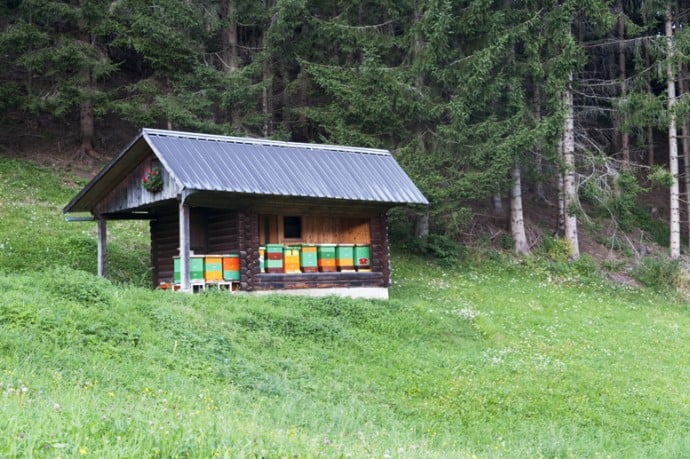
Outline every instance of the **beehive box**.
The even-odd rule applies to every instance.
[[[240,258],[238,254],[227,254],[223,256],[222,262],[223,264],[223,279],[226,281],[240,281]]]
[[[300,273],[300,246],[289,246],[284,248],[284,271],[287,273]]]
[[[354,244],[339,244],[336,248],[336,266],[339,271],[354,271]]]
[[[336,265],[336,256],[335,252],[336,246],[335,244],[321,244],[317,246],[317,262],[319,271],[324,272],[333,272],[337,270]]]
[[[314,245],[303,245],[300,252],[300,267],[303,272],[318,272],[318,266],[317,247]]]
[[[265,259],[266,273],[280,273],[284,272],[284,259],[283,248],[282,244],[267,244],[266,247]]]

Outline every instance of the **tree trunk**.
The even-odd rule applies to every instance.
[[[272,78],[273,78],[268,37],[276,16],[272,16],[266,28],[263,33],[262,42],[264,57],[262,68],[262,79],[263,83],[262,96],[262,112],[264,116],[263,137],[269,137],[272,133],[273,129],[272,96]],[[265,1],[265,7],[270,10],[272,4],[271,0]]]
[[[93,102],[90,100],[83,100],[80,105],[80,146],[73,158],[73,159],[80,160],[88,156],[94,156],[95,154],[94,148],[95,130],[94,113]]]
[[[429,219],[430,217],[428,209],[422,212],[417,214],[415,221],[415,237],[419,238],[423,238],[429,236]]]
[[[683,153],[684,175],[686,214],[688,242],[690,245],[690,119],[686,117],[683,121],[682,136]],[[680,79],[680,89],[682,94],[688,94],[688,84],[687,79],[688,73],[686,64],[683,64]]]
[[[95,133],[94,104],[90,97],[80,101],[80,146],[74,158],[82,159],[88,156],[95,157],[95,152],[94,147]],[[95,79],[93,75],[93,69],[89,67],[82,72],[83,90],[90,96],[95,88]],[[79,28],[79,40],[87,47],[91,47],[92,35],[87,30],[87,26],[80,21]]]
[[[685,206],[687,227],[688,243],[690,246],[690,120],[687,116],[683,118],[682,129],[683,162],[684,170]],[[688,76],[688,64],[684,63],[679,66],[679,89],[682,96],[687,96],[689,91]],[[679,12],[681,11],[676,3],[676,11]],[[685,11],[687,11],[687,0],[684,6]]]
[[[620,97],[625,98],[627,94],[627,85],[626,80],[627,76],[626,63],[625,38],[625,25],[623,17],[623,0],[618,0],[617,5],[619,15],[618,24],[619,43],[618,58],[620,88]],[[623,165],[624,170],[631,170],[630,157],[630,143],[629,134],[626,130],[625,126],[621,127],[625,114],[618,113],[618,119],[620,136],[620,148]]]
[[[500,192],[495,192],[492,198],[492,199],[494,211],[498,216],[503,217],[505,216],[505,206],[504,208],[502,197]]]
[[[654,166],[655,162],[655,152],[654,143],[653,128],[652,124],[648,124],[646,128],[647,158],[649,167]],[[650,98],[654,96],[653,95],[649,73],[647,71],[645,74],[645,79],[647,94]],[[645,45],[645,62],[646,68],[651,68],[651,62],[648,45]]]
[[[523,211],[522,202],[521,171],[519,163],[516,159],[512,171],[513,184],[511,189],[510,214],[511,231],[514,242],[514,249],[517,254],[525,254],[529,253],[529,246],[525,232]]]
[[[557,225],[556,234],[559,236],[565,236],[565,211],[566,213],[564,186],[564,175],[563,171],[559,170],[557,177],[558,201],[558,208]],[[558,144],[558,157],[562,170],[563,159],[563,137],[562,137]]]
[[[575,179],[574,122],[572,83],[572,73],[569,77],[568,86],[564,93],[564,101],[566,112],[564,123],[563,148],[563,165],[564,169],[563,187],[565,219],[565,240],[569,243],[571,252],[569,257],[573,260],[578,259],[580,255],[577,228],[577,217],[574,212],[577,202],[577,193]]]
[[[670,189],[670,258],[675,259],[680,256],[680,228],[678,162],[677,122],[674,110],[676,102],[676,96],[673,59],[674,55],[673,30],[672,17],[670,7],[668,7],[665,13],[665,34],[667,42],[667,83],[669,120],[669,168],[672,178],[672,183]]]
[[[611,113],[611,121],[612,133],[610,143],[610,149],[612,157],[618,157],[621,149],[621,128],[620,130],[622,112],[614,109]],[[617,53],[611,50],[605,54],[607,54],[607,74],[610,81],[612,82],[619,79],[620,74],[618,66],[618,58]],[[606,38],[612,42],[617,42],[617,37],[616,32],[612,29]]]
[[[221,32],[221,40],[222,50],[221,57],[225,75],[227,75],[238,70],[240,66],[238,47],[237,19],[235,9],[235,4],[234,0],[223,0],[220,6],[220,18],[225,21],[226,25]],[[235,107],[230,107],[231,124],[234,131],[241,131],[241,122],[240,111]]]
[[[226,25],[221,31],[221,40],[222,50],[221,55],[223,60],[222,64],[227,71],[231,72],[239,69],[237,22],[234,0],[222,0],[220,6],[220,16]]]
[[[537,176],[536,181],[536,194],[540,201],[545,202],[549,202],[546,198],[544,187],[544,180],[543,157],[541,146],[538,143],[535,147],[535,167]],[[541,124],[541,90],[536,82],[533,95],[534,113],[535,120],[537,124]]]

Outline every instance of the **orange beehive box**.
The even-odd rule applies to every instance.
[[[286,273],[300,273],[300,251],[299,247],[289,246],[284,249],[284,269]]]
[[[222,255],[204,255],[204,280],[208,282],[217,281],[223,281]]]
[[[240,277],[240,259],[238,254],[229,254],[223,256],[223,276],[224,280],[229,281],[239,281]]]

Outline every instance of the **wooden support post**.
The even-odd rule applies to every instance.
[[[187,292],[191,291],[190,269],[190,208],[185,204],[184,199],[181,199],[179,205],[179,236],[180,278],[180,288],[183,292]]]
[[[97,275],[105,278],[107,273],[106,266],[106,256],[107,234],[107,228],[106,219],[100,215],[97,218],[97,266]]]

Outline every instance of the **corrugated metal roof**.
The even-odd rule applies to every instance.
[[[65,212],[88,211],[123,177],[127,170],[143,159],[142,140],[147,144],[168,171],[184,189],[228,192],[248,194],[333,199],[398,204],[429,204],[426,199],[387,150],[275,141],[149,129],[144,130],[65,207]]]
[[[165,166],[185,188],[198,190],[221,191],[251,194],[322,198],[392,203],[406,203],[425,204],[429,203],[387,150],[273,141],[145,129],[144,137]]]

